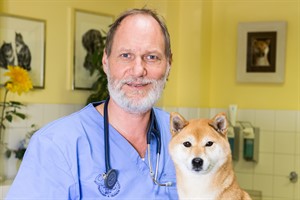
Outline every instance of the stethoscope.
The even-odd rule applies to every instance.
[[[171,186],[173,182],[160,183],[157,179],[161,149],[161,137],[160,132],[158,128],[156,118],[153,109],[151,110],[150,119],[150,125],[147,134],[147,139],[148,159],[148,163],[149,167],[150,175],[153,181],[156,185],[163,186]],[[110,189],[114,189],[113,188],[116,183],[118,179],[118,171],[115,169],[111,168],[110,161],[110,153],[109,142],[108,111],[107,112],[108,107],[109,97],[105,100],[104,107],[104,135],[105,161],[106,171],[103,175],[104,181],[105,186]],[[156,161],[155,174],[153,171],[151,163],[151,153],[150,148],[151,134],[152,132],[155,137],[157,142],[156,149]]]

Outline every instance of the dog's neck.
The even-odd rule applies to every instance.
[[[257,57],[256,64],[258,66],[269,66],[270,65],[269,62],[266,57],[259,57],[258,59]]]
[[[178,192],[180,199],[198,199],[213,200],[217,198],[227,187],[231,185],[234,180],[234,174],[230,160],[229,160],[221,166],[217,171],[211,171],[206,174],[196,174],[189,171],[184,171],[177,168],[176,169],[177,178]]]
[[[268,60],[268,56],[269,48],[267,47],[264,51],[263,55],[260,56],[256,58],[256,65],[259,66],[270,66],[270,64]]]
[[[190,173],[185,173],[177,172],[178,175],[177,180],[177,184],[179,199],[205,199],[210,200],[215,199],[218,195],[212,185],[213,180],[212,180],[210,175],[198,175]]]

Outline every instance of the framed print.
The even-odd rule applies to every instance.
[[[0,84],[3,85],[7,80],[3,74],[7,71],[7,66],[20,66],[28,71],[33,84],[33,88],[44,88],[45,86],[45,42],[45,21],[41,20],[17,16],[14,15],[0,14],[0,40],[1,44],[0,51]]]
[[[286,22],[250,22],[246,23],[239,23],[238,27],[237,66],[237,82],[275,83],[280,83],[284,82],[285,60],[286,38]]]
[[[104,47],[103,40],[104,36],[108,29],[110,24],[112,24],[113,20],[113,16],[96,13],[88,12],[80,10],[76,10],[74,15],[75,19],[74,48],[74,66],[73,70],[74,74],[73,79],[73,89],[82,90],[91,90],[93,84],[98,78],[98,74],[96,73],[91,74],[91,70],[90,72],[93,56]]]

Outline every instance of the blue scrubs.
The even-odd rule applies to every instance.
[[[109,199],[113,198],[118,199],[178,199],[176,188],[175,170],[168,153],[168,144],[171,136],[169,129],[169,114],[157,108],[154,109],[161,135],[162,146],[158,176],[158,181],[163,183],[172,181],[172,186],[166,187],[154,184],[149,172],[148,159],[148,151],[144,160],[139,155],[129,142],[111,126],[109,126],[110,141],[110,158],[111,168],[118,170],[118,181],[112,190],[105,187],[102,174],[106,171],[105,167],[104,148],[104,119],[95,108],[96,104],[90,104],[81,110],[75,113],[55,121],[47,125],[34,134],[31,140],[23,160],[19,171],[11,187],[6,199],[29,199],[33,200],[50,199]],[[155,170],[156,154],[156,141],[154,137],[151,140],[151,154],[152,166]]]

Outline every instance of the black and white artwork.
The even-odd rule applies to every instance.
[[[9,65],[12,66],[18,66],[23,68],[28,71],[32,70],[31,69],[31,55],[30,48],[26,44],[23,39],[23,37],[21,33],[15,33],[15,40],[13,41],[8,42],[4,41],[3,42],[0,48],[0,67],[6,69]]]
[[[7,71],[7,66],[18,66],[23,68],[28,71],[33,83],[34,88],[44,88],[44,73],[45,63],[44,59],[45,51],[45,21],[35,19],[27,18],[11,15],[0,14],[0,77],[1,75],[0,84],[2,85],[6,82],[6,78],[3,74]]]
[[[93,57],[102,45],[101,40],[102,34],[108,30],[109,26],[113,21],[113,16],[79,10],[75,10],[75,16],[74,50],[74,70],[73,85],[73,89],[80,90],[90,90],[93,84],[97,79],[97,73],[90,74],[91,66],[93,61]]]

